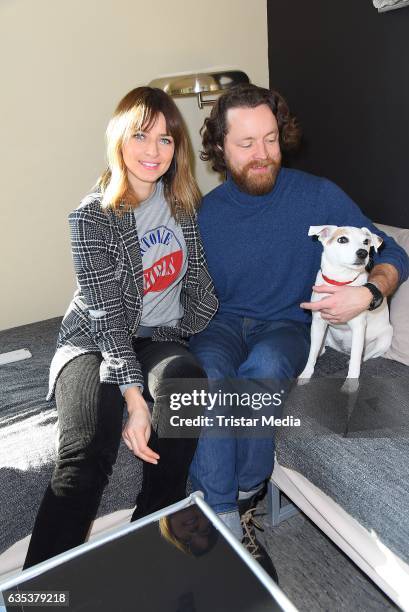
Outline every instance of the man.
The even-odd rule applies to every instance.
[[[375,298],[376,288],[386,297],[408,276],[408,262],[405,252],[374,226],[344,192],[328,180],[281,167],[281,150],[297,145],[301,131],[280,94],[252,85],[244,85],[231,90],[219,98],[202,130],[203,144],[202,159],[210,161],[215,172],[227,172],[227,180],[204,198],[199,214],[199,223],[210,273],[213,279],[220,304],[218,312],[205,330],[191,339],[191,348],[211,379],[294,380],[304,368],[309,350],[310,311],[319,309],[324,318],[334,323],[345,322],[368,308]],[[248,510],[253,507],[273,469],[273,436],[246,438],[218,438],[203,434],[189,473],[195,489],[202,489],[207,501],[240,540],[243,536],[240,514],[246,514],[246,530],[248,534]],[[323,286],[315,290],[331,294],[315,304],[308,302],[320,262],[321,247],[308,236],[309,225],[365,226],[385,239],[382,254],[377,255],[369,280],[376,287]],[[253,550],[265,560],[265,552],[251,534]]]

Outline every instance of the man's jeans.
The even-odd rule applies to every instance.
[[[273,386],[276,381],[289,381],[297,377],[304,367],[308,357],[310,338],[310,325],[287,320],[268,322],[224,314],[217,314],[204,331],[191,338],[190,348],[206,372],[211,386],[211,381],[231,378],[251,380],[250,386],[257,379],[269,380]],[[238,492],[256,490],[272,473],[274,461],[274,440],[273,435],[250,437],[235,436],[225,437],[206,435],[210,432],[203,430],[190,470],[190,479],[195,490],[202,490],[208,503],[217,513],[233,511],[237,508]],[[240,385],[245,389],[246,383]]]

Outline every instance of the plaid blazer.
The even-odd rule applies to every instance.
[[[101,194],[93,193],[86,197],[78,208],[69,215],[73,259],[78,288],[63,319],[57,343],[57,350],[51,362],[48,399],[52,397],[58,375],[66,364],[78,355],[91,352],[101,352],[103,359],[100,370],[100,382],[119,384],[133,383],[143,385],[143,378],[140,365],[132,347],[131,338],[136,332],[141,320],[143,300],[143,269],[135,218],[132,211],[124,213],[120,216],[112,211],[103,211],[100,206]],[[195,218],[182,212],[179,220],[186,244],[188,257],[188,269],[182,281],[181,298],[184,314],[177,327],[158,327],[151,338],[155,341],[174,341],[185,343],[188,337],[204,329],[217,310],[218,303],[208,270]]]

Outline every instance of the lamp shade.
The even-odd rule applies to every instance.
[[[228,70],[224,71],[196,73],[163,77],[152,80],[149,84],[149,86],[162,89],[171,96],[185,96],[202,94],[203,93],[220,92],[242,83],[250,83],[249,78],[244,72],[236,70],[233,71]]]

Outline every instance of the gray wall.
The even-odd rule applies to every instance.
[[[270,86],[282,92],[302,123],[305,135],[303,147],[298,156],[287,159],[290,165],[330,178],[340,185],[374,221],[409,228],[409,8],[379,14],[370,0],[345,0],[339,1],[317,0],[268,0],[269,58]]]

